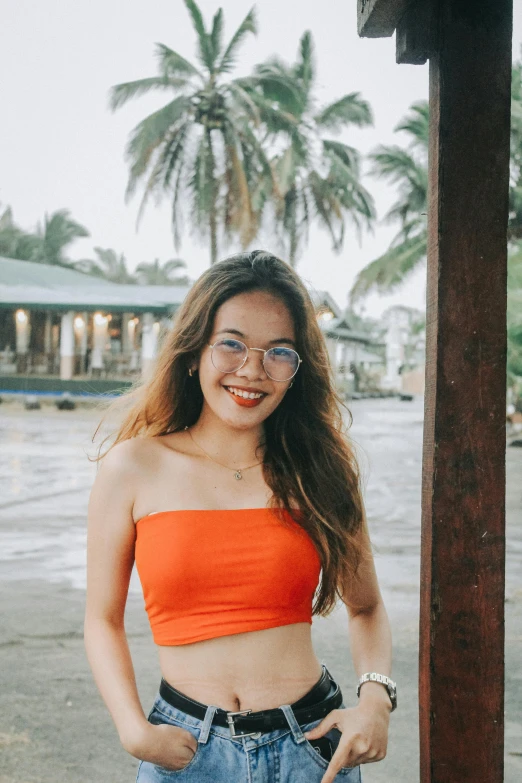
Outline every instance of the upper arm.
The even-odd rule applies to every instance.
[[[87,540],[87,585],[86,618],[106,619],[117,624],[122,623],[134,559],[135,529],[132,513],[134,498],[135,475],[137,471],[135,454],[136,448],[134,443],[129,440],[115,445],[98,464],[98,470],[91,492],[88,507]]]
[[[345,584],[342,597],[350,616],[373,609],[382,599],[377,578],[365,512],[361,527],[356,537],[361,547],[361,560],[355,576],[351,576]]]

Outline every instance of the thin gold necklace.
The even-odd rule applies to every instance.
[[[245,471],[262,464],[263,460],[254,464],[243,468],[233,469],[226,465],[216,460],[199,444],[195,440],[192,435],[191,431],[187,425],[184,429],[187,431],[193,442],[206,456],[208,458],[215,463],[229,470],[233,470],[235,479],[240,480],[243,478],[242,473]]]

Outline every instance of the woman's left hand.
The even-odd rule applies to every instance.
[[[390,708],[382,703],[361,703],[356,708],[333,709],[316,727],[305,734],[308,740],[318,739],[334,727],[343,733],[339,744],[320,783],[333,783],[337,774],[342,767],[354,767],[360,764],[380,761],[385,757],[387,749]]]

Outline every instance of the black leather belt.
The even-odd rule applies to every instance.
[[[291,705],[298,724],[302,725],[325,717],[330,711],[339,707],[343,700],[342,693],[323,663],[323,672],[320,679],[307,694]],[[218,708],[214,716],[213,723],[231,729],[231,736],[244,736],[248,734],[262,733],[288,727],[287,719],[281,709],[277,708],[254,712],[247,710],[231,712]],[[204,720],[207,709],[206,705],[190,698],[174,688],[162,678],[159,691],[161,697],[172,706],[200,720]],[[336,690],[328,697],[333,682]]]

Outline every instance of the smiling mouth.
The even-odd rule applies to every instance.
[[[252,391],[250,392],[246,390],[231,386],[223,386],[227,391],[237,397],[247,400],[257,400],[261,399],[267,395],[262,392]]]

